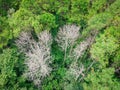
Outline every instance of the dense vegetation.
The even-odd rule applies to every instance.
[[[119,90],[120,88],[120,0],[0,0],[0,90]]]

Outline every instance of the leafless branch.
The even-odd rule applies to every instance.
[[[50,51],[52,42],[52,40],[51,36],[48,31],[44,31],[38,35],[38,37],[39,41],[38,42],[34,40],[30,32],[22,32],[20,36],[16,41],[16,43],[19,49],[23,52],[24,52],[27,58],[25,61],[26,67],[27,65],[27,70],[24,75],[26,75],[24,76],[28,78],[28,79],[33,81],[35,85],[40,86],[41,82],[42,79],[48,75],[49,75],[52,69],[52,68],[49,67],[49,65],[51,62],[50,58],[51,59]]]

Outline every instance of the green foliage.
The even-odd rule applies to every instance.
[[[112,18],[111,14],[107,13],[99,13],[101,14],[97,14],[92,17],[88,20],[88,27],[86,28],[87,29],[82,32],[83,36],[85,36],[89,34],[91,32],[95,30],[96,31],[98,31],[108,26],[110,22],[112,19]]]
[[[71,23],[75,23],[79,25],[82,24],[80,22],[84,20],[85,23],[87,18],[86,16],[88,13],[88,8],[89,0],[84,0],[84,1],[82,0],[78,0],[74,1],[76,0],[71,0],[71,2],[69,6],[69,10],[70,12],[68,14],[68,22]]]
[[[97,60],[104,66],[107,64],[108,66],[108,62],[109,58],[114,52],[118,47],[118,44],[116,44],[116,39],[113,37],[108,37],[104,35],[100,35],[100,37],[96,39],[96,43],[92,45],[91,52],[90,50],[92,57],[93,58]]]
[[[8,30],[7,26],[8,28],[7,24],[6,19],[5,17],[0,17],[0,48],[2,48],[7,45],[8,41],[10,38],[10,30]]]
[[[104,33],[105,34],[101,34],[100,37],[99,36],[96,40],[96,43],[93,44],[91,50],[91,54],[93,58],[97,60],[104,65],[105,65],[107,64],[108,66],[108,62],[109,64],[111,60],[113,64],[119,62],[119,54],[118,56],[119,52],[119,47],[120,49],[119,42],[120,32],[119,28],[113,27],[109,27],[111,28],[107,28]],[[114,59],[113,57],[114,55]],[[118,64],[119,66],[119,63]]]
[[[120,67],[120,0],[0,0],[0,90],[40,90],[38,89],[47,90],[119,90],[120,86],[119,81],[119,77],[114,76],[115,69]],[[41,85],[39,89],[33,86],[33,84],[29,81],[27,81],[23,74],[25,69],[26,69],[23,63],[25,58],[18,50],[14,48],[14,42],[22,31],[29,32],[29,30],[32,34],[34,39],[38,40],[37,34],[44,30],[48,30],[52,33],[53,37],[53,41],[51,53],[52,59],[52,64],[50,65],[53,69],[49,76],[45,78]],[[75,42],[75,45],[73,45],[72,49],[76,48],[76,45],[81,44],[83,40],[84,40],[91,36],[95,36],[92,44],[88,46],[82,57],[79,58],[77,62],[79,68],[80,64],[82,63],[86,69],[84,72],[85,74],[84,78],[80,82],[81,75],[76,81],[71,74],[66,75],[71,63],[75,61],[71,54],[69,52],[71,48],[67,48],[66,55],[65,59],[65,52],[60,49],[58,44],[55,40],[58,31],[60,27],[64,26],[66,24],[75,24],[81,26],[80,31],[82,33],[79,37],[79,40]],[[95,62],[92,67],[91,63]]]
[[[112,60],[113,63],[112,63],[114,67],[119,67],[120,65],[120,47],[118,51],[116,51],[116,53],[113,59]]]
[[[85,82],[83,84],[84,90],[97,90],[95,89],[100,90],[118,90],[120,86],[119,80],[118,82],[117,79],[114,79],[114,69],[112,68],[107,68],[105,69],[104,69],[100,71],[94,71],[96,72],[92,71],[85,79]]]
[[[55,16],[52,14],[48,13],[44,13],[44,14],[38,16],[38,19],[40,23],[41,23],[43,28],[47,30],[50,30],[51,28],[55,28],[56,26],[55,20]]]
[[[75,82],[71,83],[67,85],[64,86],[64,90],[84,90],[82,86],[81,87],[80,83],[73,83]]]
[[[25,31],[29,31],[27,30],[31,31],[35,31],[36,33],[36,34],[43,30],[44,29],[50,30],[51,28],[55,28],[56,26],[55,20],[55,16],[49,13],[45,13],[41,15],[36,15],[32,13],[28,10],[23,8],[20,9],[16,12],[13,14],[12,15],[9,19],[9,24],[10,26],[13,30],[13,34],[15,37],[19,35],[20,32],[24,30]]]
[[[94,16],[88,21],[88,25],[89,29],[92,29],[90,30],[94,29],[99,30],[104,27],[109,23],[112,18],[112,16],[108,13],[101,13],[103,14],[99,14]]]
[[[15,55],[15,57],[11,55],[14,55],[14,52],[13,51],[8,49],[8,50],[2,52],[4,53],[0,55],[0,67],[1,71],[0,78],[1,76],[0,80],[1,78],[0,83],[1,83],[0,86],[4,86],[8,81],[7,82],[7,78],[13,79],[14,81],[14,78],[16,75],[13,69],[14,69],[14,65],[15,65],[17,61],[17,57]]]
[[[120,32],[120,27],[112,26],[106,29],[104,34],[109,37],[114,37],[117,41],[118,42],[119,42]]]
[[[29,85],[27,85],[26,80],[22,75],[22,73],[20,73],[24,70],[23,63],[22,55],[21,58],[20,57],[19,59],[20,55],[17,51],[16,49],[7,49],[2,51],[4,52],[1,54],[0,55],[0,89],[5,90],[3,89],[7,90],[5,89],[14,90],[12,89],[16,90],[20,89],[20,90],[24,89],[22,90],[27,90],[27,87],[30,88],[32,88],[32,84],[31,83],[31,87],[29,83],[27,84]]]
[[[56,69],[54,73],[53,71],[52,73],[48,78],[47,77],[43,83],[42,88],[42,89],[47,90],[49,89],[52,90],[54,89],[59,90],[63,89],[63,85],[64,81],[63,78],[65,75],[66,69],[61,67],[62,68],[59,67],[57,71]]]
[[[19,9],[19,10],[12,14],[12,15],[9,19],[9,24],[11,28],[13,31],[13,33],[14,37],[18,36],[21,30],[28,30],[32,28],[30,28],[31,26],[32,21],[33,23],[34,18],[33,14],[27,10],[23,9]]]
[[[115,0],[115,2],[105,11],[111,13],[113,16],[120,13],[120,6],[119,8],[120,4],[120,0]]]
[[[15,8],[17,10],[19,7],[20,1],[18,0],[0,0],[0,16],[7,16],[7,13],[10,8]]]
[[[41,13],[41,9],[39,3],[41,0],[33,1],[35,0],[21,0],[20,7],[21,8],[23,8],[31,12],[32,13],[36,14],[40,14]]]
[[[105,30],[105,35],[110,37],[114,37],[116,40],[116,42],[115,42],[118,46],[115,52],[113,53],[112,54],[111,58],[110,56],[112,64],[114,67],[119,67],[120,65],[120,44],[119,40],[120,34],[120,28],[118,27],[110,27]],[[112,47],[113,47],[113,46],[112,45]]]
[[[107,0],[98,0],[100,1],[96,0],[94,0],[89,3],[91,3],[90,6],[92,8],[88,9],[89,11],[89,15],[92,16],[100,12],[104,12],[100,9],[104,8],[104,5],[108,3]]]

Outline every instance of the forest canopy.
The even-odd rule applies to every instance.
[[[0,90],[119,90],[120,86],[120,0],[0,0]]]

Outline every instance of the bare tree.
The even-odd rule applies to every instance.
[[[62,49],[65,53],[65,54],[64,61],[66,57],[66,52],[68,47],[72,46],[78,38],[79,36],[79,29],[81,28],[75,25],[66,25],[61,28],[60,29],[57,36],[56,40],[58,44]]]
[[[84,73],[85,69],[83,64],[82,64],[79,66],[76,62],[71,64],[69,69],[68,70],[66,74],[68,74],[72,75],[75,80],[79,80],[78,79],[80,76],[83,77],[84,77]]]
[[[25,54],[27,58],[25,61],[25,63],[27,67],[27,69],[25,73],[24,72],[25,77],[26,77],[30,80],[34,82],[35,85],[40,86],[41,82],[42,79],[48,75],[49,75],[52,69],[52,67],[51,69],[49,65],[51,62],[50,58],[51,59],[50,51],[52,42],[52,40],[51,36],[48,31],[44,31],[42,32],[38,35],[39,42],[38,40],[38,42],[34,40],[30,32],[22,32],[20,36],[16,41],[16,43],[20,50],[25,53]]]
[[[80,81],[84,78],[86,74],[93,65],[95,62],[94,60],[88,67],[86,67],[81,63],[83,62],[79,62],[82,64],[78,65],[79,58],[83,56],[84,52],[88,49],[89,49],[89,48],[94,41],[95,40],[95,36],[96,36],[98,32],[93,31],[92,34],[94,33],[94,35],[91,35],[79,44],[72,50],[72,55],[71,53],[70,57],[71,55],[73,60],[67,72],[67,74],[71,74],[75,80],[78,80],[78,79],[81,75],[81,78],[79,80]]]
[[[84,53],[87,48],[93,43],[94,39],[94,38],[90,36],[90,37],[86,39],[86,40],[81,42],[81,43],[76,46],[77,47],[73,49],[73,53],[72,54],[76,61],[77,60],[78,60]]]

